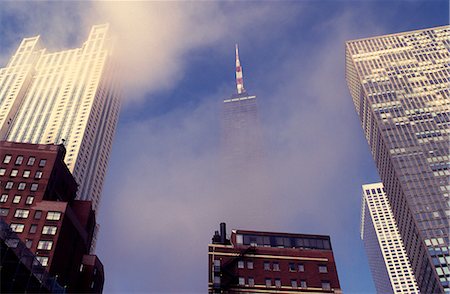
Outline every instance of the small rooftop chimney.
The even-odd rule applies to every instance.
[[[221,224],[220,222],[220,240],[222,244],[225,244],[227,239],[226,238],[226,224],[222,222]]]

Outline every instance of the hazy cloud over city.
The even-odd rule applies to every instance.
[[[225,221],[230,229],[235,228],[323,234],[330,234],[342,289],[347,293],[375,292],[359,233],[362,184],[378,181],[378,177],[345,82],[345,40],[448,24],[448,2],[442,1],[320,1],[183,2],[3,2],[0,14],[1,67],[5,65],[22,38],[39,34],[48,50],[80,47],[94,24],[109,22],[116,41],[115,53],[123,67],[120,73],[124,99],[100,209],[100,230],[97,252],[105,267],[105,292],[188,293],[205,293],[207,288],[207,245],[220,222]],[[234,76],[234,43],[239,43],[246,90],[257,96],[264,141],[266,173],[261,177],[260,171],[243,174],[234,183],[223,183],[220,176],[221,101],[235,93]]]

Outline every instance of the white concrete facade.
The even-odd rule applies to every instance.
[[[419,293],[419,289],[416,281],[400,234],[387,196],[384,190],[383,183],[368,184],[362,186],[363,191],[361,221],[361,238],[364,242],[368,258],[376,289],[378,293]]]

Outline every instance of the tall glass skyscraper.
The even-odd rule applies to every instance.
[[[92,27],[89,37],[82,47],[58,52],[49,52],[41,45],[39,36],[24,39],[6,67],[0,69],[0,140],[45,144],[64,143],[67,150],[65,162],[79,185],[77,198],[83,200],[92,200],[94,211],[98,208],[108,160],[111,150],[113,137],[117,122],[120,105],[120,93],[117,86],[114,73],[115,64],[111,56],[111,39],[108,33],[109,26],[105,24]]]
[[[433,28],[351,41],[346,42],[346,76],[351,95],[389,200],[394,216],[420,290],[424,293],[450,292],[449,218],[450,214],[449,202],[450,190],[449,178],[450,172],[449,154],[450,112],[449,86],[450,68],[450,26]]]

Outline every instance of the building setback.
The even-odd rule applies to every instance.
[[[209,269],[208,282],[209,293],[337,293],[341,293],[337,272],[329,236],[250,231],[240,230],[232,230],[231,237],[227,239],[225,225],[223,222],[220,226],[220,233],[216,231],[208,248],[208,265]]]
[[[115,66],[111,54],[111,42],[108,25],[97,25],[92,27],[89,37],[82,47],[58,52],[49,52],[40,44],[40,35],[24,39],[6,66],[0,69],[0,140],[45,144],[58,144],[64,142],[67,149],[66,164],[79,185],[78,200],[91,200],[95,212],[100,202],[100,198],[120,106],[119,93],[115,76]]]
[[[56,277],[56,281],[69,292],[101,292],[103,288],[104,277],[102,264],[95,255],[89,255],[92,240],[96,224],[95,215],[90,201],[75,200],[77,185],[64,162],[65,148],[61,145],[49,145],[20,143],[0,141],[0,183],[1,187],[0,204],[0,214],[3,220],[17,236],[17,238],[9,238],[7,242],[8,247],[15,248],[22,242],[35,256],[36,261],[40,263],[50,275]]]
[[[369,264],[374,281],[377,293],[420,293],[407,255],[400,235],[386,194],[382,183],[375,183],[361,186],[363,190],[361,220],[361,238],[364,242],[365,247],[369,260]]]
[[[433,28],[350,41],[346,42],[346,78],[355,107],[382,181],[400,234],[421,293],[435,293],[450,292],[449,218],[450,214],[449,200],[450,194],[449,176],[450,172],[449,153],[450,99],[449,94],[450,26]]]

